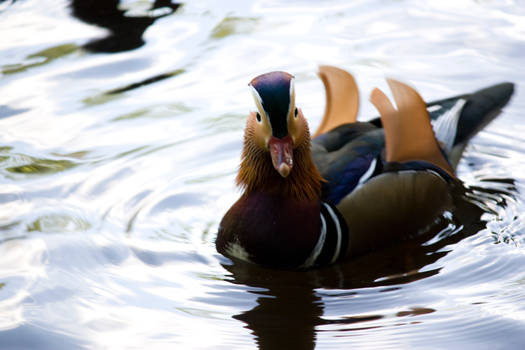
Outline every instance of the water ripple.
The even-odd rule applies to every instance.
[[[102,7],[86,6],[75,0],[0,1],[1,58],[0,67],[0,185],[0,343],[8,348],[182,348],[201,349],[262,348],[462,348],[469,349],[518,348],[523,344],[524,310],[525,180],[523,101],[524,6],[521,1],[460,1],[434,3],[430,1],[281,1],[187,2],[181,7],[173,1],[105,1]],[[314,129],[322,119],[325,92],[314,71],[319,63],[337,65],[354,72],[361,91],[360,120],[377,116],[367,97],[373,86],[386,87],[385,74],[415,84],[425,99],[432,100],[471,91],[503,80],[517,83],[516,94],[497,119],[471,141],[457,170],[467,189],[465,201],[438,221],[430,234],[329,268],[305,272],[273,271],[231,261],[215,252],[214,242],[220,218],[240,194],[233,185],[240,154],[245,116],[254,105],[246,85],[252,77],[269,70],[288,70],[296,76],[297,99]],[[123,23],[124,32],[90,13],[105,8]]]

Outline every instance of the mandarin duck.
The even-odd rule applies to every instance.
[[[357,121],[359,94],[354,78],[348,72],[332,66],[320,66],[319,73],[325,87],[327,100],[323,120],[312,138],[303,111],[295,105],[294,76],[285,72],[271,72],[256,77],[249,84],[257,109],[248,116],[240,165],[236,181],[243,193],[221,220],[215,246],[222,255],[268,267],[284,269],[306,269],[327,265],[372,251],[423,232],[454,206],[454,191],[462,186],[454,171],[467,141],[494,118],[511,97],[514,87],[512,83],[503,83],[479,91],[426,104],[414,88],[395,80],[386,79],[396,104],[397,109],[382,91],[375,87],[369,98],[381,116],[364,123]]]

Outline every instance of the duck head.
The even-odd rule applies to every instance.
[[[291,74],[280,71],[268,73],[255,77],[249,84],[257,109],[249,114],[245,131],[243,153],[237,183],[248,190],[259,189],[263,187],[267,190],[272,188],[279,187],[281,192],[292,192],[298,194],[304,192],[301,186],[311,193],[305,197],[311,198],[319,191],[321,178],[311,158],[310,145],[310,135],[307,122],[302,112],[295,104],[295,97],[294,78]],[[313,186],[315,190],[308,190]]]
[[[308,132],[306,122],[302,113],[295,105],[294,77],[289,73],[277,71],[264,74],[255,78],[249,83],[257,110],[251,113],[250,118],[256,122],[250,125],[254,130],[254,140],[261,149],[269,152],[275,169],[282,177],[287,177],[292,170],[294,162],[293,155],[293,150],[303,143]]]

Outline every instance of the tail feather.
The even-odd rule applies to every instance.
[[[457,144],[466,142],[495,118],[499,113],[501,108],[507,104],[511,97],[514,91],[514,84],[506,82],[480,90],[472,94],[468,99],[461,113],[454,143]]]
[[[326,103],[325,112],[321,123],[314,135],[314,137],[327,132],[341,125],[357,121],[357,114],[359,106],[359,92],[355,81],[352,75],[344,70],[331,66],[319,66],[319,75],[323,82],[326,92]]]
[[[506,105],[510,99],[514,91],[514,84],[506,82],[491,86],[477,91],[471,94],[466,94],[428,103],[430,114],[436,137],[442,144],[451,164],[456,167],[460,159],[467,142],[494,119],[500,112],[502,107]]]

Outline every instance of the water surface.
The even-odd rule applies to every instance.
[[[507,349],[525,346],[525,126],[524,111],[525,2],[460,0],[452,2],[414,1],[199,1],[179,5],[168,1],[92,1],[32,0],[0,1],[0,347],[8,349],[145,348],[149,349],[344,348]],[[254,107],[246,85],[256,75],[272,70],[287,70],[296,76],[297,99],[313,129],[319,124],[324,107],[324,88],[315,73],[319,64],[334,64],[354,73],[361,90],[360,120],[376,115],[366,96],[375,85],[385,89],[385,75],[413,83],[427,101],[462,93],[503,81],[516,82],[516,94],[497,120],[471,141],[457,172],[471,190],[470,199],[439,232],[329,268],[302,273],[274,271],[233,263],[215,252],[214,241],[219,220],[240,193],[233,185],[240,154],[245,116]]]

